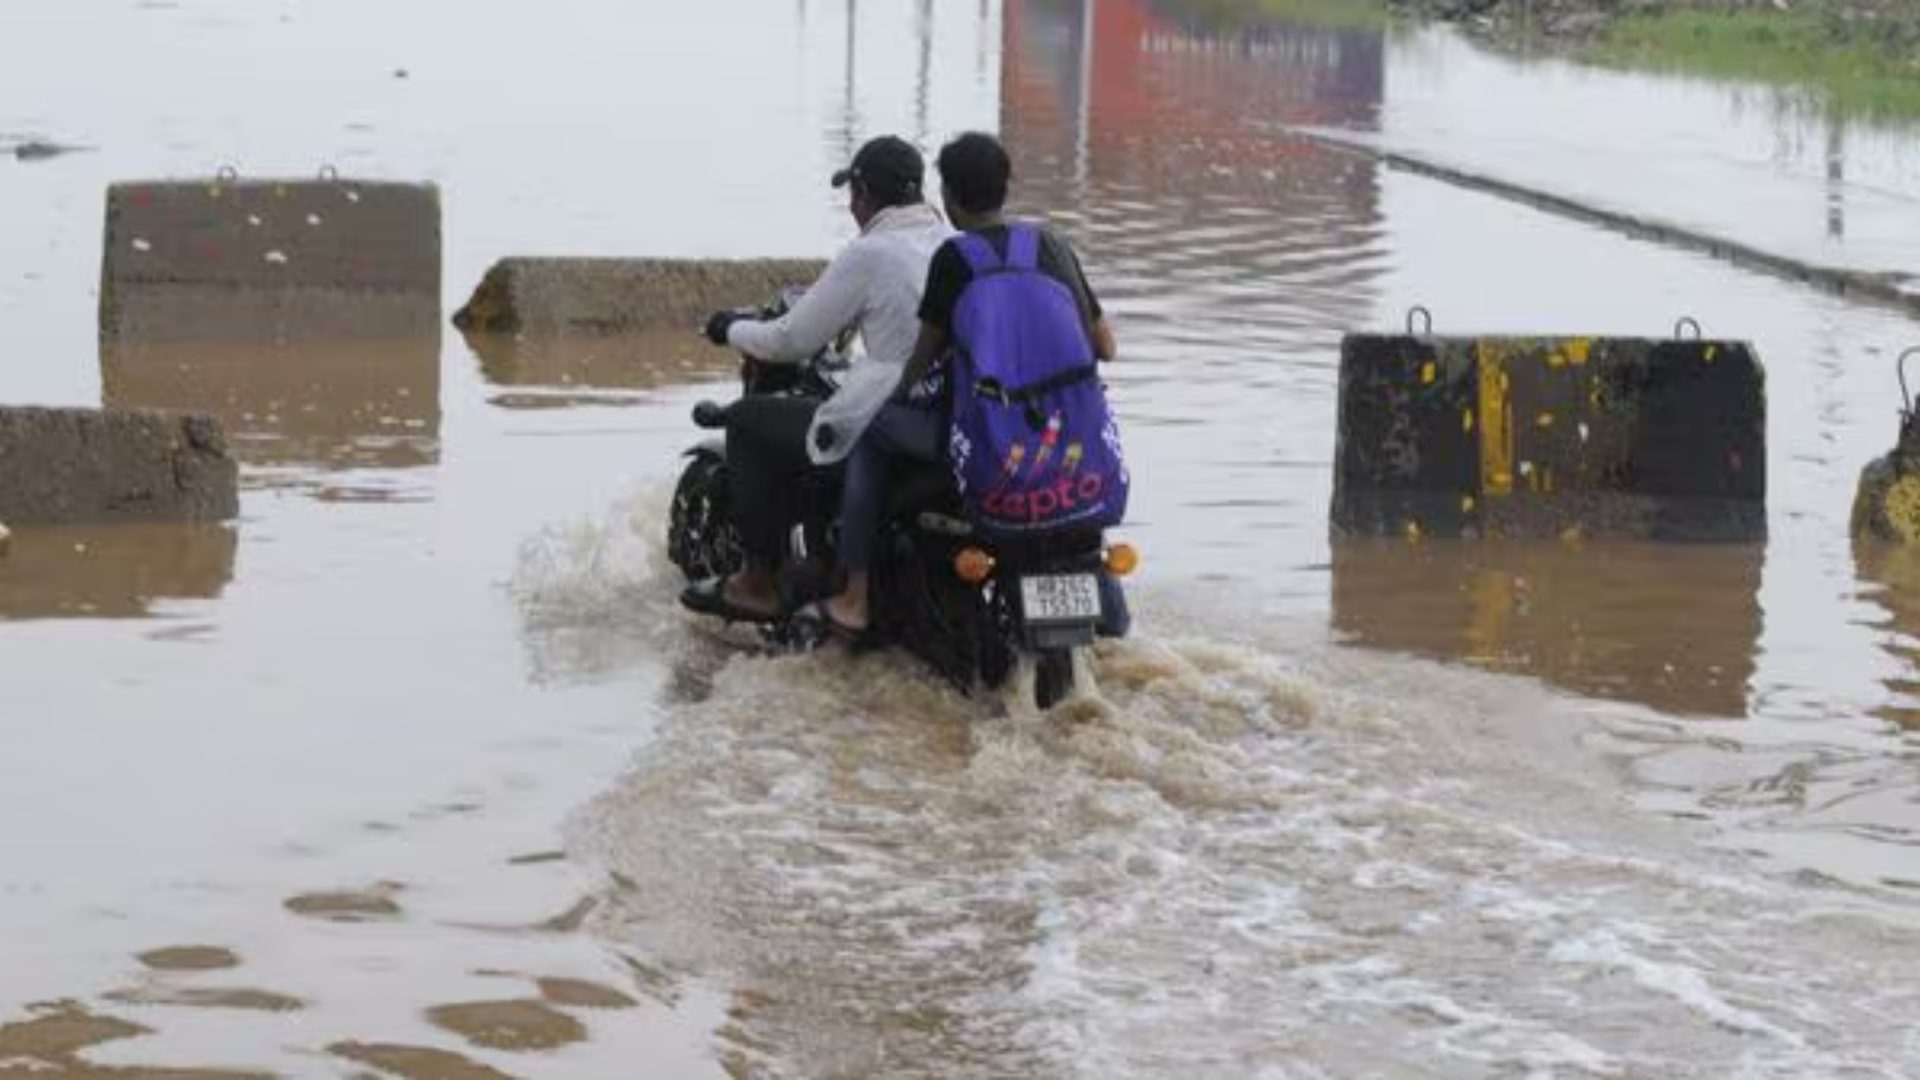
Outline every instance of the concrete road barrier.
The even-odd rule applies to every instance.
[[[709,314],[719,308],[759,306],[776,296],[784,287],[810,285],[824,268],[824,261],[789,259],[711,260],[693,259],[506,258],[490,268],[468,301],[452,318],[457,328],[476,333],[620,332],[656,329],[696,332]]]
[[[1331,531],[1336,536],[1476,537],[1577,535],[1670,540],[1750,541],[1766,537],[1766,455],[1764,371],[1751,345],[1740,341],[1563,336],[1438,336],[1412,333],[1400,335],[1349,334],[1342,343]]]
[[[1920,414],[1916,414],[1907,379],[1906,366],[1909,359],[1920,355],[1920,348],[1912,348],[1899,356],[1897,371],[1901,392],[1900,424],[1895,448],[1866,465],[1860,476],[1850,517],[1850,532],[1856,539],[1909,544],[1920,543]]]
[[[404,339],[439,341],[443,333],[439,298],[412,293],[368,292],[327,288],[305,289],[240,288],[189,284],[163,285],[137,284],[122,288],[101,346],[103,354],[155,345],[204,342],[275,343],[324,340],[344,343]]]
[[[136,521],[215,521],[233,518],[238,513],[237,467],[219,423],[210,416],[142,410],[98,410],[78,408],[0,408],[0,518],[16,528],[39,524]]]
[[[237,512],[237,467],[227,439],[231,433],[255,462],[407,466],[437,461],[441,272],[441,204],[435,186],[341,177],[329,171],[314,179],[242,178],[225,169],[215,178],[118,182],[107,190],[99,317],[104,410],[12,410],[0,427],[0,514],[18,525],[46,522],[229,518]]]
[[[112,185],[107,192],[100,311],[103,334],[127,329],[118,307],[125,291],[137,286],[199,286],[230,290],[332,289],[363,293],[406,293],[438,300],[441,287],[441,217],[438,191],[433,185],[380,182],[327,175],[319,179],[244,179],[227,172],[210,179],[124,182]]]
[[[1904,544],[1920,543],[1920,469],[1896,450],[1871,462],[1863,469],[1858,483],[1850,517],[1850,533],[1857,538]]]

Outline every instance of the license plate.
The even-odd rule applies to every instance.
[[[1036,623],[1097,620],[1101,615],[1101,605],[1097,579],[1092,573],[1024,576],[1020,580],[1023,613],[1028,622]]]

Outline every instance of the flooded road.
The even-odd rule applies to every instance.
[[[221,414],[245,463],[242,519],[214,530],[20,531],[0,568],[0,836],[0,1076],[1267,1076],[1905,1076],[1920,1069],[1920,860],[1914,856],[1920,569],[1845,535],[1854,477],[1895,435],[1894,355],[1920,338],[1910,319],[1449,187],[1283,132],[1330,126],[1406,149],[1447,148],[1546,187],[1616,147],[1607,179],[1615,200],[1889,272],[1912,267],[1911,132],[1851,127],[1843,176],[1807,164],[1830,140],[1823,118],[1747,107],[1739,89],[1508,65],[1440,36],[1274,28],[1225,41],[1191,35],[1134,1],[871,5],[554,1],[536,22],[502,0],[464,5],[457,30],[423,4],[85,0],[0,11],[0,39],[30,42],[0,69],[0,146],[37,137],[90,149],[0,166],[0,400],[200,406]],[[1072,233],[1122,337],[1114,383],[1138,477],[1130,535],[1145,551],[1136,638],[1102,649],[1094,695],[1044,719],[1007,700],[959,701],[900,658],[742,654],[678,611],[658,535],[691,402],[723,388],[728,362],[698,340],[467,341],[444,318],[502,255],[820,256],[850,228],[825,178],[867,134],[898,130],[928,147],[973,126],[1003,130],[1019,167],[1018,201]],[[1341,332],[1394,327],[1419,303],[1442,330],[1666,334],[1681,315],[1756,344],[1770,377],[1770,540],[1762,547],[1328,544],[1333,398]],[[446,296],[436,317],[229,347],[95,340],[104,185],[164,175],[313,175],[324,166],[443,186]],[[1718,118],[1691,141],[1671,136],[1672,117]],[[1828,232],[1831,193],[1858,210]]]

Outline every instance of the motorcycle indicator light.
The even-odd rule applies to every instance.
[[[953,567],[955,574],[962,580],[971,585],[978,585],[986,581],[993,571],[996,564],[992,555],[976,547],[965,547],[954,556]]]
[[[1139,553],[1133,545],[1126,543],[1117,543],[1108,547],[1105,553],[1105,564],[1108,571],[1117,577],[1125,577],[1134,572],[1139,564]]]

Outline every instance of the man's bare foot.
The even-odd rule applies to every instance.
[[[821,601],[822,608],[831,620],[843,627],[856,632],[863,631],[869,627],[870,615],[864,605],[855,605],[844,593],[827,597]]]

